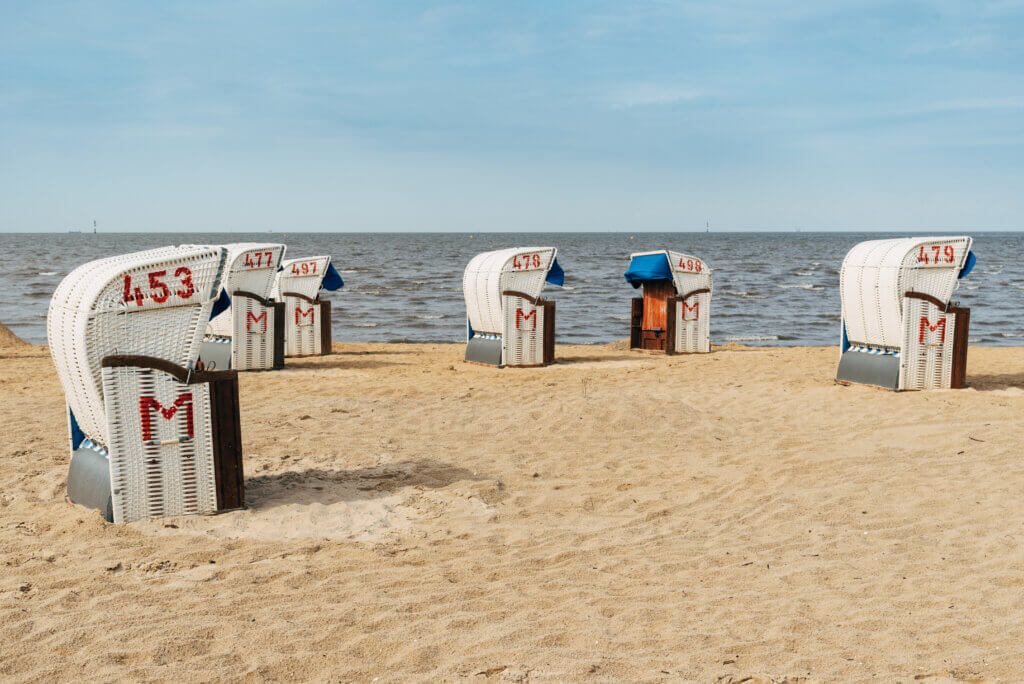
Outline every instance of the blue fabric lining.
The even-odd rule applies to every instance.
[[[211,312],[210,319],[211,320],[230,307],[231,303],[230,298],[225,289],[221,289],[220,295],[214,304]]]
[[[322,288],[331,291],[335,291],[343,287],[344,283],[339,273],[332,262],[328,267],[327,272],[322,282]]]
[[[79,426],[73,412],[68,408],[69,415],[70,431],[71,452],[77,450],[82,443],[87,438]]]
[[[558,262],[556,257],[546,277],[546,282],[550,283],[557,286],[562,286],[564,283],[564,271]]]
[[[970,274],[974,267],[976,262],[976,257],[972,250],[968,254],[964,267],[961,270],[958,275],[958,279],[961,279],[965,277]]]

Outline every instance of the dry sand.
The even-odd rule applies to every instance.
[[[242,374],[241,385],[249,510],[217,516],[109,526],[98,513],[64,503],[67,462],[63,397],[45,349],[15,345],[0,348],[3,426],[0,485],[0,674],[7,679],[323,679],[368,681],[511,680],[740,680],[746,675],[782,679],[1017,679],[1024,670],[1024,421],[1024,349],[971,349],[968,390],[901,394],[833,384],[836,349],[718,349],[710,355],[671,357],[636,354],[616,348],[559,347],[560,364],[545,369],[499,370],[462,364],[460,345],[338,345],[332,357],[292,361],[284,372]]]

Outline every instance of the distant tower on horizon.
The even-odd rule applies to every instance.
[[[94,234],[98,233],[97,232],[97,223],[95,219],[93,222]]]
[[[710,232],[709,225],[709,221],[706,221],[706,233],[708,233]]]

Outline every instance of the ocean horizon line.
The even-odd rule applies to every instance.
[[[0,234],[14,236],[37,235],[152,235],[204,234],[215,235],[274,235],[278,236],[297,235],[482,235],[705,235],[828,235],[855,234],[905,234],[918,235],[959,233],[982,234],[1024,234],[1024,228],[1008,229],[994,228],[990,229],[946,228],[939,227],[926,229],[905,229],[899,228],[883,229],[755,229],[715,230],[706,231],[696,230],[635,230],[631,231],[609,230],[529,230],[516,231],[496,230],[461,231],[377,230],[279,230],[271,231],[249,230],[214,230],[196,229],[141,231],[109,231],[67,230],[12,231],[0,230]]]

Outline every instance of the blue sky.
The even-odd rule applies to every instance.
[[[869,229],[943,230],[1024,229],[1024,0],[897,2],[820,1],[407,3],[403,2],[28,2],[0,0],[0,231],[61,231],[98,222],[102,230],[348,231],[379,230],[698,230],[709,220],[716,230]]]

